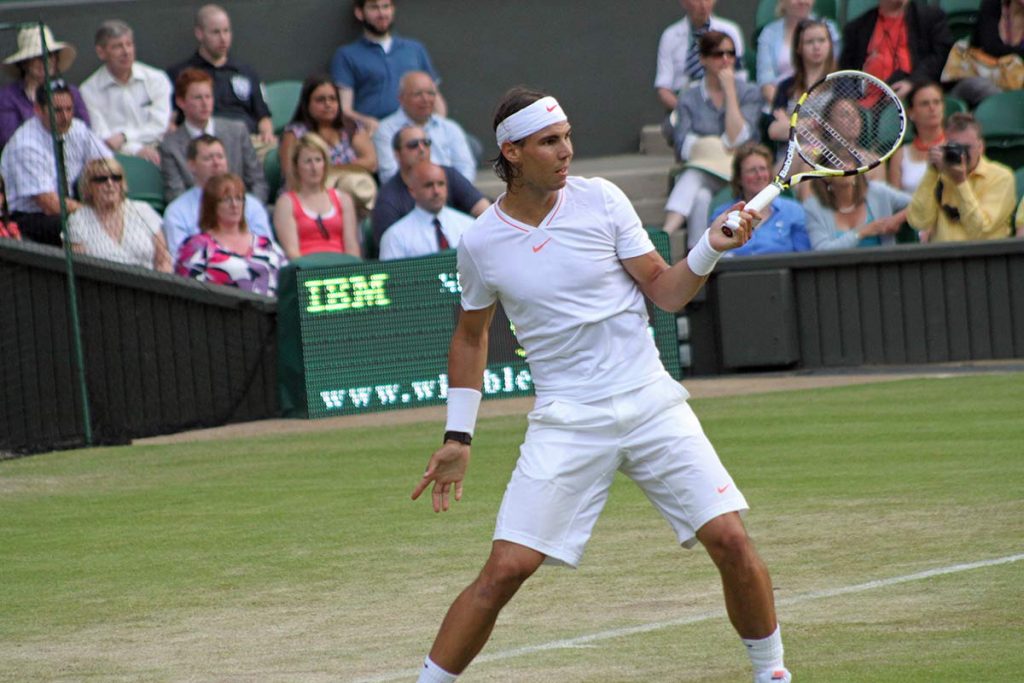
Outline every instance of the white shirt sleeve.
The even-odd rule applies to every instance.
[[[607,212],[615,238],[616,251],[620,260],[638,256],[654,251],[654,246],[639,217],[626,195],[615,184],[605,181],[603,185]]]
[[[487,287],[465,240],[461,240],[457,252],[457,257],[459,280],[462,290],[461,305],[464,310],[481,310],[493,305],[497,300],[496,292]]]

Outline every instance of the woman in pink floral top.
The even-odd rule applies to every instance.
[[[251,292],[268,296],[275,296],[279,270],[288,261],[279,246],[268,238],[250,233],[244,217],[245,188],[242,179],[235,174],[227,173],[211,178],[204,188],[200,211],[199,226],[201,232],[187,239],[179,249],[175,271],[180,275],[201,281],[231,286]]]

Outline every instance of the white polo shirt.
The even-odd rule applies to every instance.
[[[463,236],[457,252],[464,310],[481,310],[499,300],[516,330],[517,339],[526,353],[539,403],[557,399],[587,403],[638,388],[666,374],[649,329],[644,295],[620,262],[655,250],[630,202],[619,188],[604,179],[569,178],[550,213],[536,228],[519,222],[500,211],[501,198],[487,209]]]

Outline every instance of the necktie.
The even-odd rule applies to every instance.
[[[438,245],[438,249],[442,251],[450,248],[448,241],[443,233],[439,219],[436,216],[432,222],[433,224]]]
[[[700,79],[703,75],[704,71],[703,67],[700,62],[699,45],[700,39],[710,28],[710,21],[703,26],[697,29],[692,32],[691,38],[686,60],[685,71],[688,77],[691,81]]]

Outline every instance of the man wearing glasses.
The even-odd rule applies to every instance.
[[[384,231],[415,208],[415,201],[410,191],[413,167],[425,161],[431,161],[432,140],[420,126],[408,126],[399,130],[392,138],[392,149],[400,170],[381,187],[372,215],[373,230],[375,243],[380,244]],[[450,166],[442,165],[447,185],[447,205],[474,217],[478,216],[490,205],[490,201],[486,198],[460,173]]]
[[[945,126],[946,144],[934,146],[929,152],[927,169],[912,198],[907,215],[908,224],[922,233],[922,241],[949,242],[1006,238],[1010,236],[1010,218],[1014,210],[1015,182],[1010,168],[984,157],[985,148],[979,123],[969,113],[955,113],[949,117]]]
[[[472,183],[476,176],[476,160],[471,150],[466,133],[459,124],[449,118],[439,116],[436,111],[438,93],[436,85],[430,74],[420,71],[411,71],[401,78],[398,98],[401,108],[382,120],[373,138],[378,158],[378,176],[382,183],[387,182],[398,170],[396,161],[389,151],[394,134],[405,126],[415,125],[423,128],[432,141],[432,162],[453,167]]]
[[[74,102],[68,86],[62,79],[51,81],[52,104],[47,105],[45,88],[39,87],[36,93],[35,117],[26,120],[16,131],[4,148],[0,165],[0,172],[7,183],[7,197],[13,220],[17,223],[25,239],[56,246],[61,246],[61,218],[53,138],[54,134],[63,140],[63,152],[66,175],[66,208],[69,214],[78,208],[78,202],[70,198],[74,181],[82,171],[87,161],[98,158],[110,158],[112,154],[103,141],[94,134],[84,122],[74,118]],[[50,124],[51,107],[55,126]]]
[[[199,232],[199,221],[203,189],[210,179],[228,172],[228,163],[223,143],[216,137],[204,133],[189,142],[186,153],[189,170],[196,183],[180,195],[165,208],[164,215],[164,230],[168,247],[172,257],[176,258],[181,244],[189,237]],[[260,200],[251,194],[246,194],[244,205],[244,217],[249,230],[256,235],[264,236],[275,241],[267,212]]]

